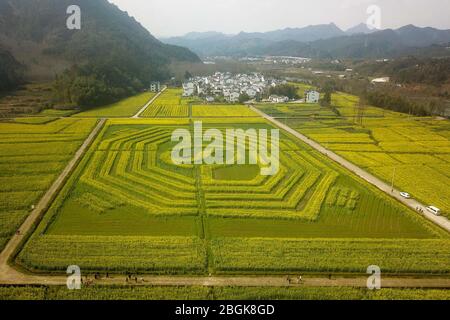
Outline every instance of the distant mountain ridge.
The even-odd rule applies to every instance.
[[[436,51],[446,54],[444,46],[450,42],[450,30],[441,30],[433,28],[422,28],[410,25],[394,30],[390,29],[382,30],[371,30],[366,24],[360,24],[344,32],[334,24],[310,26],[304,28],[286,29],[263,33],[241,33],[230,37],[219,33],[211,33],[207,36],[191,40],[185,37],[162,39],[166,43],[177,45],[182,45],[202,56],[213,56],[284,55],[317,58],[378,58],[426,51],[421,48],[443,45]]]
[[[295,40],[301,42],[307,42],[314,41],[322,39],[327,39],[331,38],[345,35],[345,32],[343,31],[333,23],[329,24],[309,26],[302,28],[287,28],[282,30],[278,30],[264,33],[248,33],[240,32],[236,37],[243,39],[254,39],[256,38],[264,40],[273,41],[278,41]]]
[[[347,35],[364,34],[369,34],[380,30],[372,28],[368,28],[370,27],[365,23],[361,23],[345,31],[345,32]]]

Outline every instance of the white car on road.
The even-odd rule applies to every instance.
[[[437,216],[440,216],[441,212],[442,211],[438,208],[433,206],[429,206],[428,208],[427,206],[427,210]]]
[[[407,199],[411,199],[411,195],[409,193],[405,192],[401,192],[400,194],[402,197]]]

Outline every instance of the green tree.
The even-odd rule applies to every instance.
[[[297,91],[297,87],[293,85],[287,84],[282,84],[284,85],[279,85],[275,87],[271,87],[268,94],[273,95],[286,96],[290,99],[298,99],[299,97]]]
[[[193,78],[192,74],[188,71],[186,71],[184,75],[184,79],[187,80],[191,79],[192,78]]]
[[[246,102],[250,100],[250,98],[248,94],[246,93],[242,93],[239,97],[239,101],[241,104]]]

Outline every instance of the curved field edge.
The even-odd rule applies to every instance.
[[[315,288],[305,287],[288,288],[284,287],[275,288],[261,287],[188,287],[134,286],[98,286],[86,287],[81,290],[69,290],[63,286],[0,286],[0,300],[131,300],[450,300],[450,290],[444,289],[384,289],[373,291],[362,288],[319,287]]]

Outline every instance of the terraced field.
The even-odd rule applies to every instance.
[[[193,273],[197,274],[246,272],[281,273],[292,271],[364,271],[367,266],[377,261],[390,272],[433,272],[446,273],[450,271],[450,244],[449,235],[356,177],[351,175],[304,144],[287,135],[281,135],[280,170],[275,176],[263,176],[259,174],[261,165],[175,165],[171,159],[171,151],[175,144],[171,139],[172,130],[183,128],[193,130],[193,124],[187,119],[122,119],[109,121],[80,165],[16,260],[26,268],[37,271],[64,271],[67,266],[76,262],[84,271],[135,271],[153,273]],[[272,129],[270,125],[260,119],[249,124],[228,122],[226,117],[219,121],[203,122],[204,131],[210,128],[239,128]]]
[[[98,120],[64,119],[54,119],[50,121],[32,122],[27,124],[21,123],[0,123],[0,250],[3,248],[9,238],[19,227],[29,213],[65,166],[90,132]]]
[[[340,116],[330,117],[317,117],[315,111],[311,111],[309,106],[299,105],[290,109],[296,108],[300,110],[297,114],[304,113],[300,118],[282,107],[274,107],[260,106],[261,110],[282,119],[290,126],[371,173],[390,183],[394,177],[394,183],[397,188],[408,192],[423,203],[436,206],[443,210],[443,214],[450,217],[450,163],[450,122],[446,120],[410,117],[406,115],[388,111],[373,107],[364,107],[362,123],[358,121],[357,97],[341,93],[333,94],[333,104]]]

